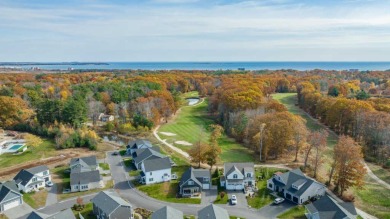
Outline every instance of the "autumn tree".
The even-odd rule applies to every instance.
[[[210,128],[212,128],[212,131],[209,142],[210,146],[206,152],[206,155],[205,153],[207,164],[210,165],[210,169],[211,168],[218,162],[220,154],[221,154],[221,149],[218,144],[218,140],[219,140],[223,133],[223,127],[219,125],[212,124],[211,126],[210,124]]]
[[[26,142],[26,146],[30,148],[32,148],[37,147],[43,143],[43,140],[39,137],[35,135],[31,134],[26,134],[24,137],[24,138]]]
[[[340,136],[339,140],[334,149],[334,182],[336,187],[335,189],[342,195],[344,191],[351,187],[356,187],[361,188],[364,184],[364,176],[366,172],[363,159],[362,147],[350,137],[346,136]]]
[[[298,154],[303,146],[306,142],[308,131],[305,123],[306,121],[299,116],[294,116],[294,123],[293,135],[293,139],[295,150],[295,157],[294,162],[297,162],[298,160]]]
[[[191,161],[195,163],[198,163],[198,167],[200,167],[201,163],[203,163],[207,161],[207,157],[206,155],[209,150],[210,146],[207,144],[203,142],[202,143],[204,133],[203,132],[202,128],[199,135],[199,140],[195,143],[189,151],[189,154],[191,158]]]
[[[19,123],[25,121],[33,115],[33,111],[30,109],[25,101],[21,99],[16,97],[0,96],[0,127],[9,127]]]
[[[326,147],[328,134],[326,130],[319,130],[321,131],[316,131],[309,133],[308,138],[308,143],[305,145],[304,150],[304,154],[305,158],[304,163],[304,169],[306,169],[310,156],[314,149],[314,157],[312,158],[312,162],[314,167],[313,172],[314,170],[314,178],[318,177],[317,176],[317,171],[321,163],[321,154]]]

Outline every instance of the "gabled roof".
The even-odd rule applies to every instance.
[[[97,166],[98,163],[97,160],[96,156],[87,156],[89,157],[72,158],[70,162],[70,166],[72,166],[76,164],[85,164],[89,166]]]
[[[254,170],[254,163],[249,162],[247,163],[225,163],[224,166],[224,175],[227,176],[234,171],[237,171],[243,174],[246,172],[253,172]]]
[[[324,219],[329,218],[335,219],[356,218],[357,214],[356,210],[352,203],[344,203],[346,202],[340,203],[338,202],[329,196],[325,195],[319,199],[314,202],[307,205],[306,206],[306,207],[310,213],[318,213],[320,219]]]
[[[109,215],[115,211],[118,207],[123,206],[128,207],[132,207],[129,203],[122,199],[116,192],[112,191],[102,191],[94,197],[91,201],[93,204],[106,214]],[[127,218],[130,216],[126,215],[122,215],[124,216],[118,218]],[[128,212],[131,214],[131,211]]]
[[[156,211],[151,215],[151,219],[183,219],[183,212],[180,211],[176,209],[169,206],[166,206]]]
[[[8,181],[6,182],[0,183],[0,203],[4,201],[7,201],[8,199],[12,199],[16,196],[22,196],[19,192],[19,191],[16,185],[15,181]]]
[[[18,174],[13,178],[17,184],[22,184],[20,185],[26,186],[26,185],[34,176],[36,174],[49,170],[47,166],[43,165],[39,166],[37,166],[32,168],[20,170]]]
[[[149,148],[141,148],[142,149],[137,149],[133,152],[132,157],[133,155],[133,158],[137,157],[144,152],[144,151]],[[154,146],[150,148],[149,149],[156,151],[156,152],[160,152],[160,148],[158,146]]]
[[[134,158],[134,162],[137,163],[139,163],[152,156],[155,158],[161,158],[165,157],[164,155],[156,151],[151,149],[152,148],[146,148],[142,153],[138,154],[138,156]],[[141,150],[143,149],[139,149],[137,150]]]
[[[143,139],[137,139],[137,140],[129,142],[128,146],[126,147],[128,148],[137,149],[144,148],[148,148],[152,147],[152,143],[151,145],[150,141]]]
[[[68,209],[58,212],[52,215],[48,215],[38,212],[34,211],[30,213],[26,219],[76,219],[76,218],[73,213],[71,209],[68,208]]]
[[[171,168],[171,164],[169,156],[164,158],[148,159],[143,162],[144,166],[144,171],[147,172],[160,170],[167,169]]]
[[[94,171],[81,172],[73,173],[70,174],[70,185],[81,184],[87,184],[91,182],[99,182],[101,179],[100,174],[98,170],[94,170]]]
[[[310,192],[312,190],[317,190],[319,186],[323,186],[323,185],[305,176],[300,169],[295,169],[277,176],[281,177],[284,183],[281,183],[274,179],[273,180],[274,183],[288,191],[290,193],[299,196],[306,192]],[[300,189],[296,189],[292,187],[293,185],[298,187]]]
[[[198,218],[201,219],[229,219],[229,217],[228,212],[224,209],[213,204],[211,204],[198,211]]]
[[[192,180],[200,186],[202,186],[203,182],[203,178],[207,178],[206,177],[210,179],[210,171],[205,169],[194,169],[193,167],[189,167],[182,176],[180,181],[179,186],[181,186],[185,183],[190,179]]]

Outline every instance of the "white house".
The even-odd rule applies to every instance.
[[[45,187],[45,182],[50,181],[51,181],[50,171],[49,170],[47,166],[38,166],[31,168],[27,169],[23,169],[14,177],[14,181],[15,181],[19,190],[24,192],[27,193],[33,191],[37,191],[40,189]]]
[[[19,192],[15,182],[13,181],[9,181],[1,183],[0,184],[0,212],[2,212],[18,206],[23,204],[22,194]]]
[[[225,163],[224,166],[224,173],[222,177],[221,175],[220,182],[221,186],[226,188],[226,190],[241,190],[245,188],[246,187],[250,187],[255,186],[254,164],[252,163]]]
[[[142,172],[140,173],[141,175],[141,182],[146,184],[150,184],[163,182],[170,181],[171,179],[171,164],[169,156],[164,158],[159,158],[147,160],[144,161],[141,165]]]
[[[133,162],[137,170],[141,169],[141,164],[146,160],[167,157],[156,150],[155,150],[153,146],[152,148],[141,149],[137,149],[133,154]]]
[[[107,115],[103,113],[100,113],[98,119],[99,120],[103,122],[115,121],[113,120],[115,119],[113,115]]]
[[[90,157],[72,158],[70,164],[70,171],[71,169],[70,180],[71,192],[75,192],[84,191],[92,189],[104,187],[104,183],[100,174],[97,160],[96,156],[88,156]]]
[[[293,202],[298,204],[302,204],[307,201],[314,197],[319,197],[324,195],[326,191],[326,187],[322,184],[305,176],[300,169],[295,169],[288,172],[284,173],[279,172],[273,175],[271,179],[267,180],[267,188],[273,191],[282,193],[285,198]]]

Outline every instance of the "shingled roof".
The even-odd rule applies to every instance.
[[[202,186],[203,182],[203,178],[209,178],[210,181],[210,172],[211,171],[204,169],[195,169],[192,167],[191,167],[187,169],[182,176],[180,181],[179,186],[181,186],[190,179],[191,179],[200,186]],[[209,182],[209,181],[207,182],[208,184]]]
[[[2,201],[7,201],[7,200],[15,198],[17,196],[21,196],[21,195],[16,185],[15,181],[11,180],[13,181],[9,181],[1,183],[0,184],[0,203],[4,202]]]
[[[102,191],[92,199],[91,202],[102,211],[107,215],[109,215],[115,211],[118,207],[123,206],[132,207],[129,203],[120,197],[116,192],[112,191]],[[123,216],[118,218],[128,218],[128,215],[121,215]]]
[[[31,168],[27,169],[23,169],[13,178],[17,184],[21,184],[24,186],[33,178],[35,174],[45,171],[49,170],[47,166],[41,165],[43,166],[38,166]]]
[[[183,219],[183,212],[180,211],[176,209],[169,206],[166,206],[156,211],[151,215],[151,219]]]
[[[307,205],[306,206],[306,207],[310,213],[315,214],[313,213],[318,213],[320,219],[324,219],[331,218],[335,219],[356,218],[357,214],[356,210],[353,204],[351,203],[342,202],[342,203],[338,202],[334,199],[327,195],[325,195],[319,199],[314,202]]]
[[[224,209],[213,204],[211,204],[198,211],[198,218],[201,219],[229,219],[229,216],[227,210]]]
[[[146,160],[143,162],[144,166],[145,172],[155,171],[158,170],[162,170],[171,168],[171,161],[169,157],[164,157],[166,158],[159,158]]]
[[[70,185],[81,184],[87,184],[91,182],[98,182],[102,179],[98,170],[94,170],[96,171],[81,172],[71,173],[70,178]]]

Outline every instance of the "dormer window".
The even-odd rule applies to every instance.
[[[250,178],[251,177],[251,173],[247,173],[247,177]]]
[[[188,181],[188,185],[194,185],[194,182],[192,181]]]
[[[233,176],[233,179],[237,179],[238,177],[237,173],[236,175],[235,173]]]

